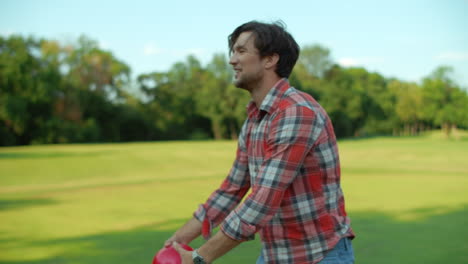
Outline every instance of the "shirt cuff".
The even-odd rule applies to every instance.
[[[197,211],[195,211],[193,215],[196,219],[202,223],[202,231],[201,229],[202,237],[206,240],[207,240],[211,237],[212,231],[212,224],[207,215],[206,209],[205,209],[204,205],[200,205]]]
[[[254,240],[257,230],[256,226],[247,223],[242,220],[240,216],[235,212],[237,211],[232,211],[227,217],[223,224],[221,226],[221,231],[226,235],[232,239],[239,241],[243,241]]]

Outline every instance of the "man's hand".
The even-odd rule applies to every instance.
[[[173,248],[180,254],[182,261],[182,263],[180,264],[193,264],[192,255],[192,253],[191,252],[186,250],[180,246],[177,242],[173,242],[172,245]]]
[[[181,242],[179,241],[178,241],[175,234],[173,235],[169,238],[169,239],[165,241],[164,246],[164,247],[168,247],[172,245],[174,241],[175,242]]]

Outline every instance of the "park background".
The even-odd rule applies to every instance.
[[[292,2],[271,1],[220,3],[215,2],[99,1],[7,1],[0,1],[0,172],[0,263],[148,263],[162,244],[225,177],[234,158],[237,137],[250,95],[232,86],[232,71],[228,63],[227,36],[236,26],[253,19],[269,22],[281,19],[302,47],[301,56],[289,80],[292,85],[313,95],[329,113],[338,136],[347,206],[357,237],[354,244],[358,263],[468,263],[468,229],[464,223],[468,213],[468,132],[468,66],[467,1],[356,2],[330,1],[326,4],[315,1]],[[221,259],[217,263],[253,263],[260,251],[259,239],[241,246]]]

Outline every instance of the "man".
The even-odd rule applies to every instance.
[[[298,58],[299,46],[281,24],[267,24],[253,21],[240,26],[229,36],[230,62],[235,72],[234,81],[235,85],[250,92],[252,99],[247,108],[248,116],[240,133],[236,158],[230,173],[221,185],[195,213],[193,218],[177,231],[166,242],[166,246],[172,245],[181,255],[184,263],[210,263],[241,243],[254,238],[254,234],[259,232],[264,247],[256,263],[354,263],[354,258],[350,240],[354,237],[345,209],[343,195],[340,185],[340,167],[336,140],[330,119],[322,107],[309,95],[290,87],[287,80]],[[182,249],[178,243],[188,243],[201,234],[207,239],[212,229],[219,224],[221,229],[203,245],[192,253]],[[250,188],[252,192],[240,203]]]

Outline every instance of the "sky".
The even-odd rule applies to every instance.
[[[283,1],[242,0],[230,1],[212,0],[187,1],[175,0],[165,1],[151,0],[114,1],[102,0],[0,0],[0,36],[7,37],[14,34],[57,40],[64,43],[75,41],[82,34],[98,42],[101,48],[112,52],[114,56],[131,66],[133,76],[154,71],[167,71],[176,62],[184,61],[188,55],[193,55],[206,65],[216,53],[228,54],[227,37],[237,26],[252,20],[267,22],[282,20],[300,46],[319,44],[329,49],[334,62],[346,67],[356,66],[365,68],[369,71],[406,81],[419,82],[439,66],[444,65],[454,67],[454,80],[463,87],[468,87],[468,0],[392,0],[318,1],[314,0],[296,1],[291,0]]]

